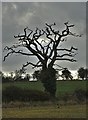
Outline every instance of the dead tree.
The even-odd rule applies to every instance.
[[[18,39],[18,43],[15,44],[10,47],[7,46],[3,49],[8,51],[6,55],[4,56],[4,60],[5,62],[6,58],[12,54],[20,54],[24,56],[28,56],[31,57],[33,56],[37,58],[38,61],[35,65],[33,62],[29,61],[25,64],[23,64],[22,68],[24,68],[28,66],[28,65],[32,65],[33,68],[37,67],[41,67],[42,68],[40,77],[43,84],[45,88],[45,92],[46,91],[50,93],[50,95],[55,96],[56,88],[56,70],[52,67],[54,67],[56,61],[58,60],[65,61],[76,62],[76,60],[74,58],[75,54],[76,55],[75,51],[77,51],[77,48],[73,47],[73,46],[69,48],[62,48],[60,47],[60,43],[65,42],[67,37],[69,35],[77,37],[81,37],[81,35],[77,35],[76,33],[72,33],[70,30],[70,28],[73,28],[74,26],[72,23],[70,26],[68,22],[66,22],[65,24],[64,22],[65,28],[65,29],[60,32],[60,31],[55,29],[56,23],[52,24],[45,24],[45,28],[43,29],[36,28],[34,31],[30,29],[27,26],[24,30],[24,34],[19,34],[13,37],[17,39]],[[24,49],[26,49],[28,50],[28,52],[24,52]],[[23,49],[21,49],[22,47]],[[62,53],[63,51],[63,55]]]

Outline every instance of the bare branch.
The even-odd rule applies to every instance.
[[[39,55],[38,51],[34,50],[31,46],[27,46],[28,50],[32,52],[30,53],[32,53],[42,62],[40,63],[44,63],[44,61],[40,55]]]
[[[74,27],[73,23],[72,25],[68,25],[68,22],[67,22],[65,23],[64,23],[66,27],[66,29],[62,31],[62,35],[61,36],[63,37],[69,35],[70,31],[69,29],[70,27]]]
[[[57,64],[55,64],[53,65],[58,67],[62,69],[59,70],[61,70],[65,68]]]
[[[78,49],[72,46],[70,49],[56,49],[59,51],[65,51],[74,53],[73,49],[74,50],[76,50],[77,52]]]
[[[19,35],[21,34],[14,36],[14,38],[19,38],[22,39],[20,38],[25,37],[25,35]]]
[[[5,50],[6,50],[10,51],[9,50],[11,51],[7,53],[4,57],[3,61],[5,61],[8,56],[14,53],[24,55],[29,56],[33,56],[35,54],[24,53],[23,50],[21,50],[15,51],[14,49],[7,46],[6,45]]]
[[[64,60],[72,62],[77,62],[77,60],[66,58],[58,58],[55,60]]]
[[[29,28],[27,26],[25,29],[24,27],[25,38],[27,35],[27,31],[25,31]]]
[[[78,53],[73,54],[69,53],[71,54],[67,54],[57,55],[57,57],[63,57],[66,56],[73,57]]]
[[[38,59],[41,59],[42,62],[43,62],[43,59],[41,58],[41,56],[43,57],[43,55],[42,52],[38,49],[38,45],[40,45],[39,42],[37,41],[39,39],[39,37],[41,37],[44,33],[42,30],[39,30],[37,27],[34,33],[33,33],[33,31],[29,29],[28,29],[28,27],[24,29],[24,33],[25,33],[25,35],[18,35],[18,36],[15,36],[15,38],[20,38],[21,41],[23,41],[25,43],[26,46],[25,47],[28,48],[29,51],[31,51],[36,56],[38,57]],[[28,34],[28,36],[27,36],[26,30],[28,29],[29,30],[32,32]],[[35,46],[36,50],[31,47],[30,45],[34,45]],[[32,38],[29,38],[30,36],[33,33]],[[38,43],[38,45],[36,43],[33,42],[36,41]],[[41,48],[43,49],[44,52],[44,50],[41,44]],[[39,55],[39,54],[41,54]],[[40,56],[40,55],[42,55]]]
[[[75,37],[82,37],[83,34],[78,35],[78,34],[70,32],[69,31],[69,35],[71,35]]]
[[[21,47],[25,47],[25,45],[21,44],[17,44],[15,45],[10,46],[12,47],[5,46],[5,49],[4,47],[3,52],[7,50],[8,52],[8,50],[17,48]]]
[[[59,30],[57,31],[54,30],[52,27],[51,27],[56,25],[56,23],[50,25],[46,23],[46,25],[47,27],[46,28],[48,30],[48,33],[51,33],[49,31],[51,31],[54,35],[62,36],[59,34]],[[50,28],[48,29],[48,28]],[[49,34],[49,35],[51,35]],[[50,30],[49,30],[50,29]]]
[[[12,52],[8,52],[10,53],[7,53],[4,57],[3,61],[5,61],[8,56],[12,54]]]
[[[27,37],[29,40],[29,38],[33,32],[32,30],[28,28],[28,29],[30,32]]]
[[[41,62],[40,61],[35,64],[31,63],[33,62],[28,62],[25,64],[24,64],[22,68],[24,68],[28,66],[28,65],[32,65],[33,67],[32,66],[33,70],[35,67],[41,67],[43,65],[37,65]]]
[[[43,51],[43,55],[44,53],[44,46],[43,48],[42,44],[40,44],[38,40],[35,40],[38,45],[40,46]]]

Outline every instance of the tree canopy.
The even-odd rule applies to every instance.
[[[77,72],[78,72],[78,78],[82,78],[83,80],[85,79],[83,78],[88,79],[88,69],[83,67],[80,67]]]

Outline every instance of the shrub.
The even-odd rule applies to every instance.
[[[7,88],[3,90],[2,95],[2,100],[3,102],[18,101],[45,101],[50,100],[50,98],[49,94],[42,91],[34,90],[22,89],[18,87],[14,86],[11,86],[7,87]]]
[[[65,103],[69,101],[69,99],[70,101],[72,96],[70,94],[66,93],[62,96],[62,99]]]
[[[82,101],[86,100],[86,92],[87,94],[86,90],[78,89],[79,90],[75,90],[73,94],[76,98],[78,102],[84,102]]]
[[[15,86],[10,86],[8,87],[4,90],[2,92],[2,101],[6,102],[4,101],[8,102],[10,101],[14,101],[18,99],[19,99],[21,93],[21,89]]]
[[[49,94],[46,93],[42,91],[37,91],[39,90],[35,91],[37,90],[25,90],[27,91],[23,91],[25,92],[24,94],[24,96],[26,92],[26,94],[27,98],[29,98],[29,100],[36,101],[45,101],[50,99],[50,98]]]

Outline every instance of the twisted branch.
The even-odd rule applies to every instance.
[[[66,41],[66,37],[69,35],[71,35],[77,37],[81,37],[82,35],[83,34],[79,35],[75,34],[77,33],[73,33],[70,31],[70,27],[71,28],[75,26],[73,24],[69,25],[68,22],[64,23],[65,27],[65,28],[60,34],[59,30],[55,30],[55,28],[54,28],[56,24],[57,23],[50,24],[46,23],[44,29],[40,29],[36,27],[36,29],[34,31],[28,28],[29,27],[24,28],[23,32],[25,33],[23,34],[19,34],[15,36],[14,36],[17,40],[18,38],[18,45],[14,45],[10,47],[7,46],[3,49],[9,51],[4,57],[4,61],[3,59],[4,62],[8,56],[14,53],[28,56],[32,56],[32,55],[37,57],[39,61],[35,64],[31,63],[32,62],[28,62],[22,67],[28,67],[26,66],[31,65],[34,67],[32,68],[39,67],[43,67],[41,68],[48,67],[53,67],[54,64],[56,60],[64,60],[72,62],[76,62],[76,60],[72,59],[71,60],[70,57],[74,57],[76,55],[75,53],[78,49],[72,46],[70,49],[65,48],[63,49],[58,49],[58,47],[60,43],[61,42],[62,42]],[[21,50],[16,51],[15,49],[21,47],[23,47],[27,49],[29,52],[30,53],[26,53]],[[41,36],[44,37],[44,36],[50,41],[46,42],[46,40],[42,40],[40,43],[39,40],[41,37]],[[58,51],[65,52],[67,52],[61,55],[58,54]],[[69,57],[70,58],[65,58],[63,57],[67,57],[65,56]]]
[[[28,65],[32,65],[33,67],[32,66],[33,70],[35,67],[41,67],[43,65],[37,65],[41,62],[40,61],[35,64],[31,62],[28,62],[21,67],[24,68],[28,66]]]

